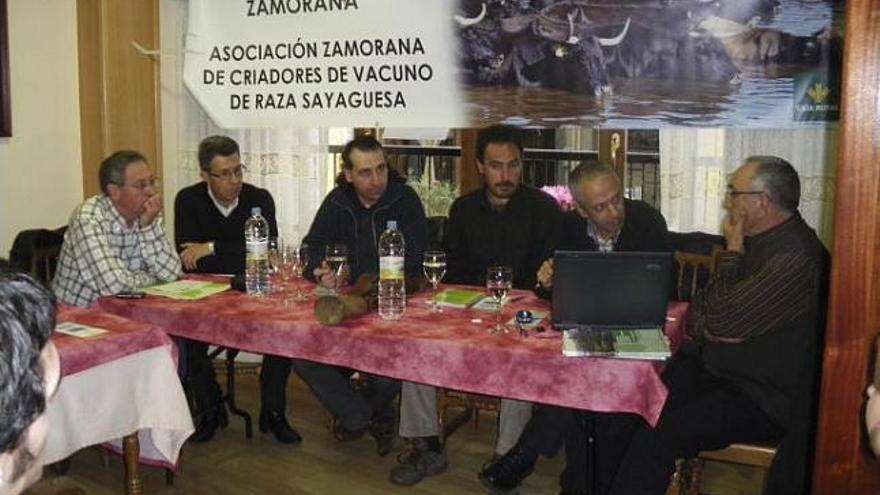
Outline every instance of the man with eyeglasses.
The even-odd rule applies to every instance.
[[[188,272],[234,274],[243,273],[245,269],[245,248],[244,225],[254,207],[259,207],[263,216],[269,224],[271,237],[278,237],[274,200],[268,191],[243,182],[243,175],[246,169],[241,160],[239,146],[233,139],[225,136],[211,136],[202,140],[197,151],[202,181],[181,190],[175,200],[175,237],[184,269]],[[207,442],[212,438],[218,427],[226,425],[227,419],[221,393],[212,364],[207,356],[208,343],[187,340],[188,373],[197,409],[204,412],[191,439],[197,442]],[[259,423],[262,432],[270,431],[279,442],[287,444],[301,443],[301,437],[286,421],[286,386],[291,366],[291,359],[272,355],[264,355],[260,376],[261,388],[261,409]]]
[[[569,188],[576,207],[563,216],[563,226],[557,249],[607,252],[622,251],[671,252],[667,237],[667,224],[661,213],[645,202],[624,198],[622,183],[612,167],[599,161],[588,161],[579,165],[569,173]],[[566,466],[560,478],[562,494],[587,493],[588,439],[591,435],[598,450],[615,449],[616,430],[633,426],[599,413],[584,413],[562,407],[539,405],[523,430],[515,446],[499,459],[486,465],[478,476],[485,486],[498,493],[513,491],[532,471],[539,455],[552,458],[565,446]],[[537,292],[544,295],[552,289],[553,261],[551,257],[543,262],[537,276],[539,286]],[[608,471],[603,464],[596,464],[599,485],[610,483],[610,479],[601,479]]]
[[[136,151],[123,150],[112,154],[101,163],[99,177],[102,193],[88,199],[73,211],[65,234],[56,272],[52,285],[60,302],[77,306],[87,306],[100,297],[138,289],[147,285],[175,280],[181,272],[181,265],[177,254],[163,231],[160,210],[161,203],[156,180],[143,155]]]

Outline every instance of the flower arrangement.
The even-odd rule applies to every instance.
[[[427,217],[438,216],[448,216],[452,204],[459,195],[458,187],[451,183],[435,180],[430,182],[425,178],[408,184],[415,190],[421,200]]]
[[[554,198],[562,210],[567,211],[574,208],[574,204],[569,187],[557,185],[555,186],[545,186],[540,189]]]

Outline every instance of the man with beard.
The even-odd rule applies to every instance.
[[[534,288],[538,266],[550,255],[561,226],[561,211],[551,196],[535,188],[521,184],[523,147],[519,133],[515,128],[497,125],[481,130],[477,142],[477,168],[484,181],[484,187],[457,199],[451,207],[446,237],[444,241],[448,265],[447,282],[484,286],[488,266],[505,266],[512,268],[514,288],[529,289]],[[414,485],[427,476],[443,473],[447,467],[446,455],[439,438],[440,433],[435,387],[405,381],[401,390],[400,436],[411,439],[411,451],[401,457],[401,463],[391,471],[390,480],[397,485]],[[499,433],[495,455],[503,455],[514,444],[531,415],[532,403],[502,399],[499,416]]]
[[[420,274],[427,233],[427,223],[421,201],[415,192],[396,171],[390,169],[383,146],[372,135],[362,135],[348,142],[342,152],[343,169],[334,188],[321,204],[304,241],[309,247],[310,264],[305,271],[307,277],[328,288],[354,281],[362,274],[376,274],[379,270],[378,240],[389,221],[395,221],[406,242],[404,270],[407,275]],[[320,401],[337,419],[333,434],[341,441],[354,441],[368,433],[376,440],[377,452],[381,457],[387,455],[393,447],[395,410],[392,403],[401,386],[398,380],[362,373],[366,378],[366,388],[356,390],[350,379],[355,370],[301,359],[293,359],[294,368]],[[338,273],[330,269],[324,258],[326,247],[332,244],[345,244],[348,254],[345,268]]]

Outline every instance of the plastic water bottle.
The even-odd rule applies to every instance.
[[[268,254],[269,224],[262,215],[259,206],[251,209],[252,216],[245,222],[244,232],[246,246],[245,277],[246,293],[252,295],[265,295],[269,293],[269,265]]]
[[[386,229],[379,238],[378,249],[380,269],[380,274],[378,286],[378,313],[384,320],[398,320],[404,315],[406,301],[404,272],[405,244],[402,233],[398,230],[396,221],[389,220]]]

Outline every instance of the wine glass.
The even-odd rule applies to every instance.
[[[432,286],[432,312],[443,312],[437,301],[437,286],[444,276],[446,272],[446,254],[442,251],[426,251],[423,257],[423,267],[425,276],[427,280]]]
[[[347,246],[344,244],[327,244],[325,251],[325,261],[335,276],[334,285],[332,289],[332,294],[335,295],[338,293],[339,285],[339,278],[341,277],[343,269],[347,261]]]
[[[274,280],[276,281],[281,278],[281,256],[282,240],[276,237],[272,237],[268,239],[267,250],[267,259],[269,267],[269,274],[270,280]],[[280,283],[277,290],[283,290],[283,283]]]
[[[302,290],[302,284],[303,272],[309,264],[309,245],[303,242],[298,248],[294,245],[289,246],[289,255],[293,262],[293,273],[296,278],[299,279],[297,283],[297,291],[294,297],[294,301],[305,301],[309,298]]]
[[[496,333],[506,332],[506,328],[501,325],[500,316],[503,303],[512,287],[513,277],[511,268],[502,266],[495,266],[487,268],[486,283],[486,287],[489,294],[494,300],[496,307],[496,312],[495,325],[489,330]]]
[[[298,268],[299,260],[296,246],[291,244],[284,244],[279,251],[279,255],[278,276],[281,281],[282,290],[286,290],[289,286],[290,280],[294,275]],[[291,298],[284,297],[283,304],[286,306],[290,306]]]

